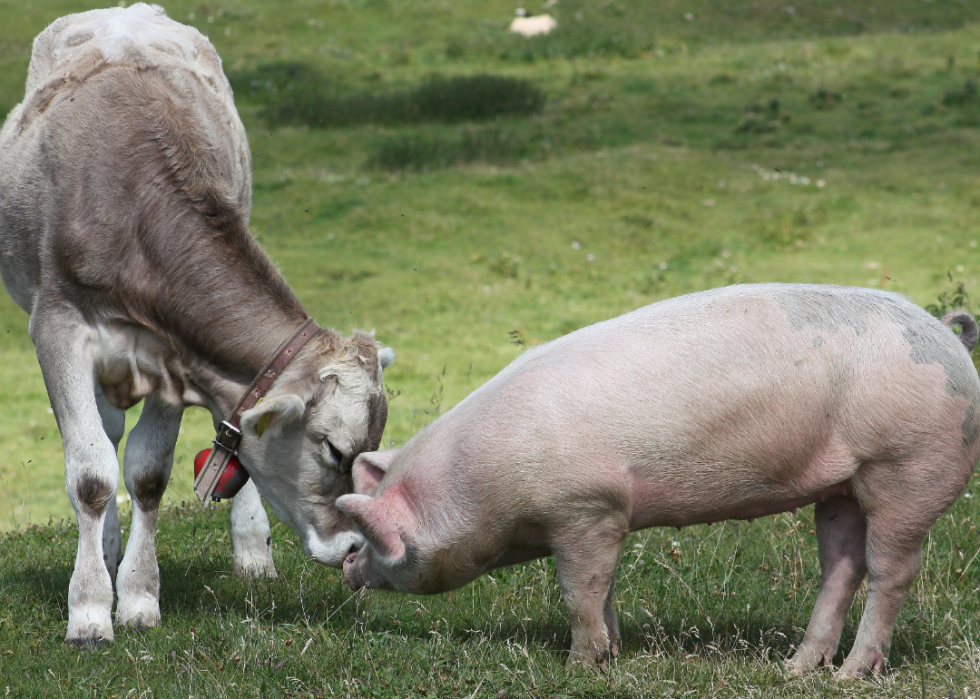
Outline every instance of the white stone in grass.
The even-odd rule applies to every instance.
[[[557,21],[548,14],[544,14],[533,16],[518,16],[511,23],[508,29],[509,32],[518,34],[527,38],[540,35],[546,35],[557,29]]]

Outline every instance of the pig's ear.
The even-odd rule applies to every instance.
[[[284,394],[261,400],[255,407],[242,413],[240,421],[243,433],[260,438],[264,435],[273,436],[277,435],[283,426],[302,418],[305,411],[305,403],[300,396],[293,394]]]
[[[352,470],[355,493],[366,495],[374,495],[392,460],[398,451],[393,449],[376,452],[364,452],[355,459]]]
[[[378,554],[388,559],[400,559],[405,553],[406,549],[393,518],[390,513],[383,505],[379,506],[374,498],[365,495],[349,494],[337,498],[336,506],[353,520],[361,532],[373,546]]]

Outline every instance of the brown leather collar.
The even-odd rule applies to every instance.
[[[308,318],[288,342],[282,345],[270,361],[261,369],[244,394],[230,417],[221,423],[213,441],[214,447],[194,483],[194,491],[203,504],[206,504],[212,494],[232,456],[236,455],[242,436],[240,428],[241,414],[255,406],[290,362],[298,353],[321,329],[312,318]]]

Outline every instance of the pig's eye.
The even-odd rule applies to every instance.
[[[334,465],[338,466],[344,461],[344,454],[327,438],[324,442],[324,448],[323,450],[325,455]]]

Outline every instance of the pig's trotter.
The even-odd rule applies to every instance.
[[[867,570],[865,554],[866,521],[857,501],[851,498],[840,497],[816,503],[814,516],[821,573],[821,580],[817,598],[803,641],[786,666],[791,674],[802,675],[821,665],[830,666],[836,653],[847,612]]]
[[[583,531],[580,526],[561,532],[555,539],[552,546],[556,562],[557,574],[570,620],[572,641],[568,666],[579,664],[588,667],[598,662],[604,667],[613,653],[618,651],[618,625],[612,605],[612,588],[622,543],[628,529],[621,522],[611,519],[599,523]]]

